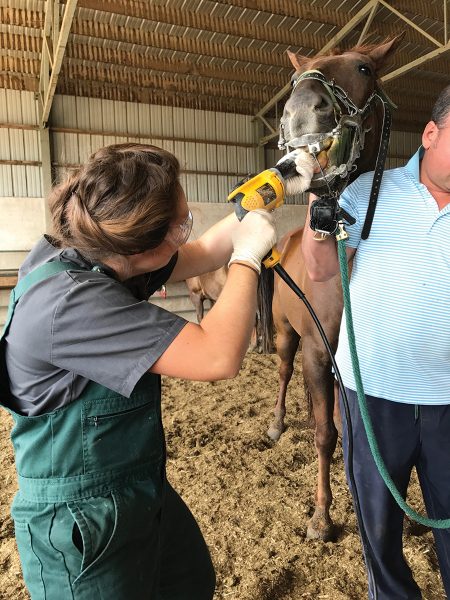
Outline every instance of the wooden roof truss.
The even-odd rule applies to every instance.
[[[68,94],[256,115],[267,130],[262,144],[275,138],[281,100],[285,99],[292,70],[286,53],[287,49],[309,56],[325,52],[335,46],[350,47],[362,41],[379,42],[406,29],[405,37],[393,60],[390,73],[383,77],[387,91],[399,108],[396,124],[397,128],[419,130],[437,94],[450,80],[448,21],[448,0],[395,0],[395,6],[384,0],[315,0],[293,2],[286,0],[0,0],[0,87],[35,91],[41,99],[41,124],[48,124],[54,93]],[[412,87],[415,95],[404,93]]]

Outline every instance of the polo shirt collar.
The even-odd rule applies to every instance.
[[[418,182],[420,182],[420,162],[424,154],[424,150],[423,146],[420,146],[416,153],[412,156],[408,162],[405,167],[414,178]]]

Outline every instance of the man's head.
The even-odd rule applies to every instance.
[[[421,180],[427,187],[432,195],[438,200],[437,196],[445,200],[448,194],[448,201],[450,201],[450,84],[440,94],[432,110],[431,119],[427,124],[422,135],[422,144],[425,150],[421,165]]]

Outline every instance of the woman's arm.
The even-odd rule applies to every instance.
[[[216,303],[202,320],[200,325],[189,323],[184,327],[167,349],[151,368],[149,372],[193,380],[208,381],[235,377],[238,372],[249,344],[252,330],[254,326],[256,310],[256,295],[258,275],[252,268],[239,264],[231,264],[226,283]]]
[[[233,233],[239,225],[238,220],[233,212],[210,228],[197,240],[185,244],[179,248],[177,263],[170,277],[169,282],[181,281],[185,279],[218,269],[229,261],[233,249],[232,236]]]
[[[247,215],[232,236],[233,250],[228,277],[218,300],[200,324],[188,323],[174,339],[170,345],[150,369],[149,372],[195,380],[214,380],[234,377],[238,372],[249,343],[256,316],[256,294],[261,260],[276,241],[276,234],[273,224],[273,216],[264,211],[255,211]]]

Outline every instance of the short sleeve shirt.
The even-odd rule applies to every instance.
[[[350,286],[353,320],[358,358],[365,392],[369,395],[393,401],[415,404],[450,404],[450,204],[441,209],[420,178],[420,159],[424,150],[420,149],[404,167],[384,171],[370,236],[363,241],[361,235],[371,192],[373,172],[364,174],[347,187],[341,196],[340,203],[356,220],[356,224],[346,227],[350,237],[347,241],[348,247],[357,248],[353,265]],[[356,389],[344,312],[336,358],[343,381],[348,388]]]
[[[35,246],[20,269],[19,279],[41,264],[54,260],[73,262],[84,270],[62,272],[32,287],[18,302],[5,342],[5,356],[14,410],[29,416],[46,413],[61,407],[77,399],[91,380],[128,397],[132,394],[134,386],[168,347],[188,321],[148,302],[148,297],[167,281],[176,263],[177,255],[164,267],[157,271],[122,282],[115,279],[113,270],[101,264],[102,273],[90,271],[94,265],[74,249],[60,249],[54,246],[49,238],[44,237]]]

